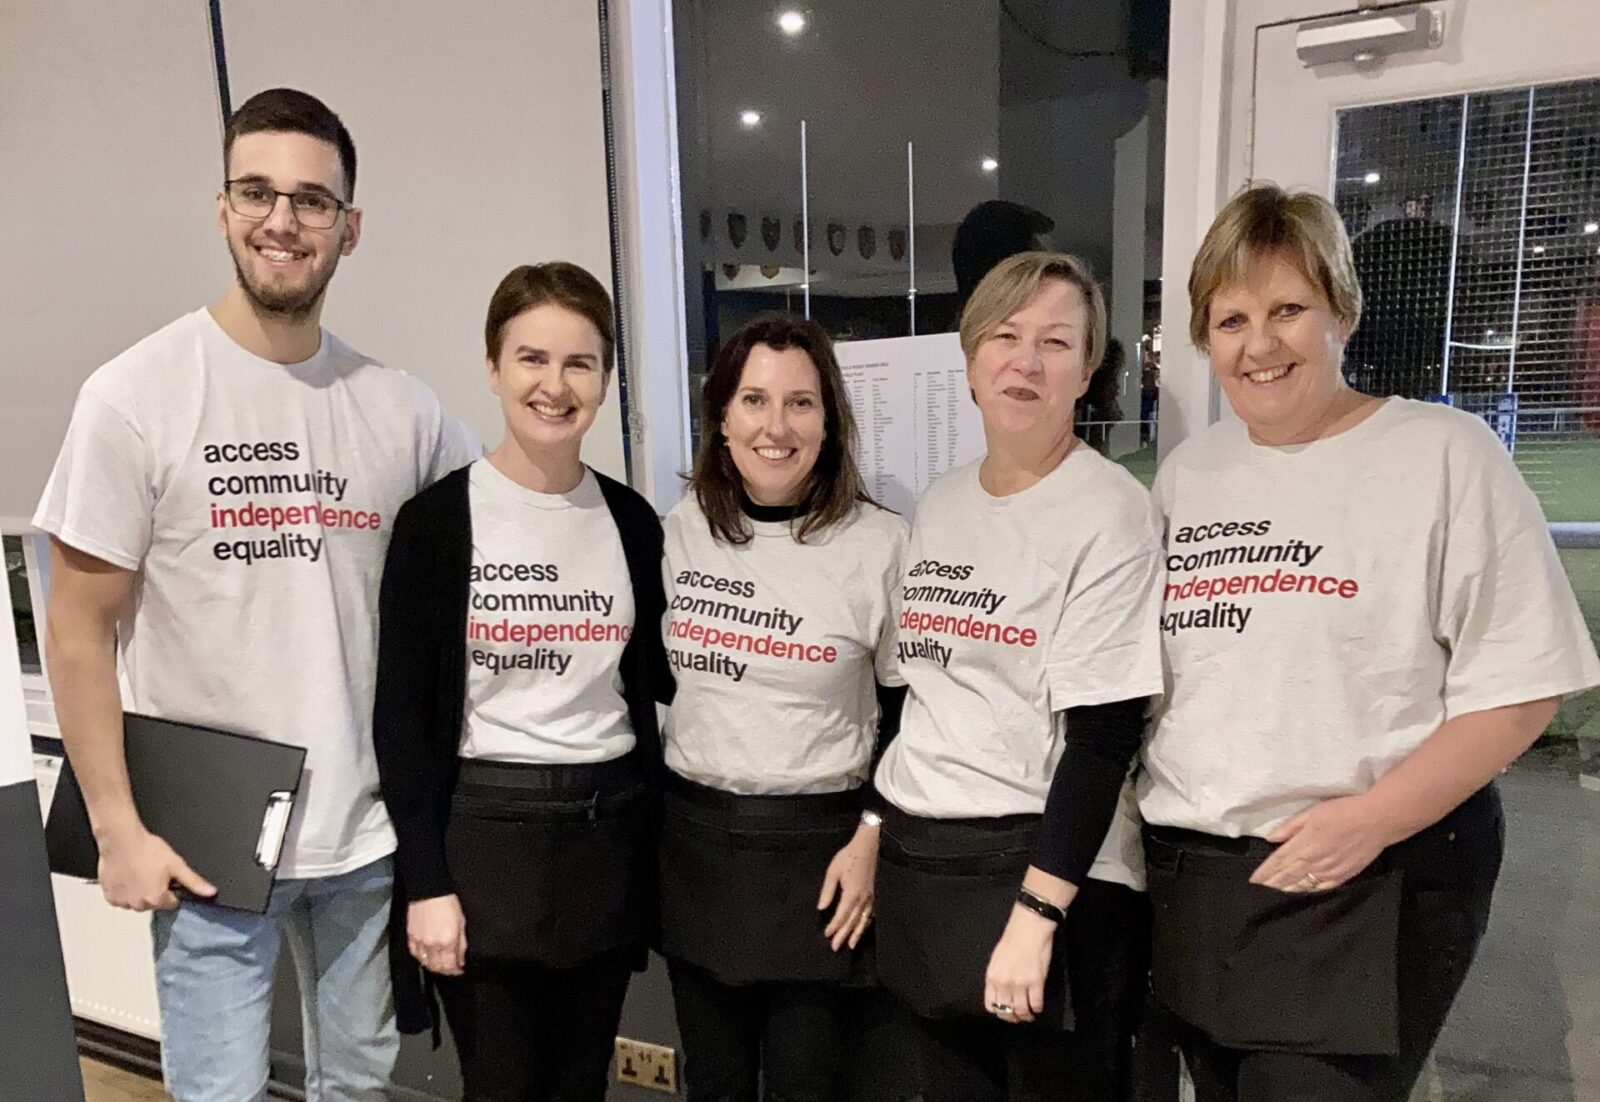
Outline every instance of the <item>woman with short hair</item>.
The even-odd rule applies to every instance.
[[[654,702],[671,688],[660,643],[662,528],[645,499],[582,463],[579,448],[609,394],[614,358],[612,299],[596,278],[576,265],[554,262],[511,270],[493,294],[485,327],[487,375],[505,418],[505,439],[488,456],[451,474],[407,503],[396,518],[383,580],[374,731],[380,778],[398,839],[396,893],[409,961],[397,969],[397,997],[412,1000],[437,989],[458,1050],[467,1100],[601,1100],[630,974],[643,966],[654,927],[654,827],[660,751]]]
[[[1139,788],[1154,919],[1154,986],[1158,1002],[1178,1020],[1188,1064],[1201,1102],[1400,1102],[1407,1098],[1460,987],[1485,929],[1502,853],[1503,818],[1493,779],[1540,735],[1563,696],[1600,682],[1600,666],[1536,502],[1504,447],[1481,419],[1441,404],[1365,396],[1346,385],[1341,357],[1362,310],[1346,229],[1326,199],[1262,184],[1240,193],[1215,219],[1190,272],[1191,333],[1239,420],[1219,422],[1174,449],[1155,481],[1167,531],[1163,630],[1169,689],[1156,715]]]
[[[1137,828],[1127,784],[1148,698],[1162,691],[1159,644],[1160,527],[1148,494],[1135,478],[1074,436],[1075,410],[1104,351],[1107,327],[1102,293],[1080,261],[1063,254],[1030,251],[1001,262],[975,289],[960,319],[968,383],[983,420],[987,454],[933,482],[919,501],[897,601],[901,672],[910,687],[900,732],[875,775],[886,804],[878,876],[878,964],[882,984],[911,1011],[920,1051],[897,1098],[1108,1100],[1128,1095],[1134,1026],[1143,997],[1148,924]]]

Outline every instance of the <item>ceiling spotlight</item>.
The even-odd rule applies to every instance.
[[[791,37],[800,34],[806,27],[806,18],[802,13],[796,10],[785,10],[779,16],[777,22],[783,33]]]
[[[747,128],[753,128],[759,125],[762,120],[762,116],[760,112],[752,109],[745,109],[740,114],[740,120],[743,126]]]
[[[1366,173],[1363,178],[1363,182],[1367,185],[1374,185],[1380,182],[1382,176],[1378,171],[1374,170]]]
[[[1583,232],[1587,235],[1591,235],[1600,232],[1600,222],[1590,221],[1584,224]]]
[[[984,157],[980,163],[981,170],[989,174],[997,171],[999,164],[995,158],[991,157]]]
[[[1493,328],[1487,328],[1485,331],[1485,336],[1488,338],[1492,338],[1496,336],[1496,330]]]
[[[1534,245],[1532,249],[1533,255],[1541,255],[1545,253],[1546,247],[1542,245]]]

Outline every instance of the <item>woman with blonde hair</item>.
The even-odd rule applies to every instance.
[[[1238,418],[1216,424],[1177,447],[1158,473],[1155,493],[1166,519],[1166,584],[1162,625],[1169,687],[1155,717],[1139,788],[1154,923],[1153,972],[1156,1000],[1176,1018],[1200,1102],[1404,1102],[1465,978],[1485,926],[1502,855],[1503,818],[1493,781],[1545,728],[1563,695],[1600,682],[1600,666],[1534,498],[1502,445],[1481,419],[1444,405],[1361,394],[1346,385],[1341,355],[1361,316],[1361,294],[1341,217],[1325,199],[1264,184],[1243,191],[1215,219],[1190,273],[1191,333]]]
[[[1127,1097],[1133,1031],[1145,985],[1148,918],[1127,774],[1141,737],[1146,700],[1161,691],[1159,648],[1160,527],[1148,494],[1134,478],[1074,436],[1075,409],[1107,344],[1102,293],[1079,260],[1063,254],[1029,251],[1002,262],[975,288],[959,327],[971,393],[983,417],[987,454],[937,479],[919,501],[897,598],[900,668],[909,688],[900,731],[875,775],[885,808],[878,869],[878,964],[881,983],[910,1010],[917,1051],[899,1098],[1104,1100]]]

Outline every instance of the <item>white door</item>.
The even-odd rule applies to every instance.
[[[1445,400],[1482,415],[1501,431],[1565,545],[1562,556],[1595,630],[1600,624],[1600,400],[1600,4],[1592,0],[1456,0],[1354,11],[1355,4],[1238,0],[1232,40],[1233,108],[1224,175],[1233,187],[1254,178],[1314,189],[1334,199],[1353,237],[1367,307],[1344,364],[1353,384],[1370,392]],[[1491,929],[1417,1097],[1532,1102],[1600,1099],[1600,972],[1596,917],[1600,909],[1600,693],[1567,703],[1545,743],[1505,777],[1509,846]],[[1362,63],[1308,60],[1301,52],[1355,39],[1375,55]],[[1384,34],[1401,30],[1420,7],[1424,20],[1414,42],[1385,57]],[[1343,13],[1360,21],[1331,26],[1322,20]]]

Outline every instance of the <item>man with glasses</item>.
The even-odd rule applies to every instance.
[[[303,993],[307,1098],[324,1102],[383,1100],[398,1048],[387,954],[394,836],[378,790],[370,737],[378,585],[393,513],[424,485],[477,457],[480,449],[423,384],[356,352],[319,326],[326,285],[359,241],[363,213],[353,206],[355,147],[337,115],[306,93],[280,88],[250,98],[227,125],[217,218],[235,264],[236,281],[219,300],[166,326],[99,369],[85,384],[34,523],[53,537],[46,657],[64,742],[82,785],[100,849],[100,883],[110,904],[154,914],[166,1086],[178,1102],[238,1102],[265,1097],[271,992],[280,938],[288,942]],[[306,768],[268,912],[260,916],[205,903],[216,891],[164,841],[146,830],[130,795],[122,745],[122,708],[306,747]]]

